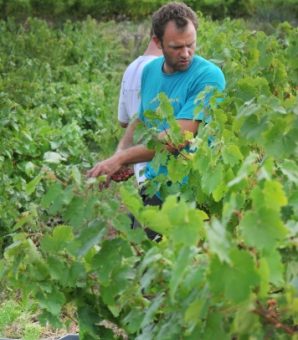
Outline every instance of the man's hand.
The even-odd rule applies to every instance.
[[[103,175],[107,175],[107,182],[109,182],[112,175],[118,171],[122,166],[116,154],[111,157],[107,159],[97,163],[94,167],[87,172],[87,177],[97,177]]]

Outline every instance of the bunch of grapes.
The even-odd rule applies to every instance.
[[[113,181],[118,182],[127,181],[130,177],[134,175],[134,172],[132,168],[130,167],[122,167],[122,168],[112,175],[111,178]]]

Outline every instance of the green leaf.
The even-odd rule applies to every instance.
[[[217,256],[214,256],[211,261],[210,268],[210,272],[208,278],[211,290],[220,300],[222,295],[228,300],[232,301],[234,303],[239,303],[249,299],[252,290],[259,282],[259,277],[257,273],[253,259],[247,252],[236,249],[233,249],[230,254],[232,265],[220,262]]]
[[[110,310],[112,309],[115,313],[120,313],[121,307],[118,303],[116,308],[116,298],[120,293],[124,291],[130,286],[132,281],[134,278],[134,270],[128,266],[123,266],[112,272],[111,279],[108,285],[103,285],[101,288],[101,292],[104,303],[109,306]]]
[[[86,285],[86,272],[85,268],[83,264],[79,262],[76,262],[72,263],[69,269],[69,274],[67,284],[68,287],[85,287]]]
[[[143,310],[140,309],[133,306],[129,313],[125,316],[123,320],[125,325],[126,325],[125,329],[130,333],[134,334],[135,332],[136,334],[139,329],[143,319]]]
[[[180,283],[183,278],[184,274],[188,267],[190,258],[192,254],[192,250],[188,247],[184,247],[182,248],[181,248],[178,254],[172,270],[170,282],[169,286],[170,288],[170,296],[172,301],[174,301],[176,292]]]
[[[240,211],[243,207],[246,199],[246,195],[244,193],[240,192],[233,192],[229,198],[229,200],[226,200],[224,204],[223,209],[222,223],[225,225],[230,221],[234,214],[236,210]]]
[[[114,239],[112,240],[108,240],[104,241],[100,250],[93,258],[92,263],[93,268],[99,276],[100,283],[105,286],[109,285],[113,272],[118,270],[121,266],[123,259],[133,256],[133,254],[128,242],[120,239]]]
[[[72,185],[69,185],[62,191],[59,190],[58,187],[54,188],[53,196],[48,199],[52,198],[51,204],[48,208],[48,212],[53,215],[57,214],[58,213],[62,214],[61,213],[62,210],[65,205],[69,205],[72,200],[74,196],[74,189]],[[54,194],[55,196],[54,200],[53,198]]]
[[[159,210],[159,207],[157,207],[151,206],[153,207],[146,206],[142,212],[139,221],[141,221],[147,226],[153,230],[166,236],[167,237],[170,235],[172,227],[168,216]]]
[[[245,119],[242,126],[241,127],[241,133],[242,137],[251,141],[260,141],[261,138],[263,133],[268,130],[268,120],[266,116],[261,116],[263,117],[259,118],[254,115],[252,115]]]
[[[25,172],[27,176],[32,176],[34,173],[35,168],[36,168],[35,164],[30,161],[26,163],[25,166]]]
[[[58,291],[58,290],[53,289],[51,292],[46,294],[42,293],[38,294],[37,297],[39,303],[41,307],[41,308],[45,309],[49,312],[55,316],[57,316],[60,314],[62,306],[63,306],[66,301],[65,297],[63,293]]]
[[[298,166],[293,160],[289,160],[287,159],[280,163],[279,164],[280,169],[284,175],[288,177],[288,179],[296,184],[298,184]]]
[[[63,214],[63,216],[64,220],[74,227],[77,228],[81,226],[85,222],[87,203],[88,203],[84,197],[75,196],[73,198]]]
[[[204,174],[207,168],[208,168],[211,161],[211,153],[210,148],[199,149],[195,152],[193,160],[193,167],[195,170],[199,170],[201,174]]]
[[[41,241],[41,248],[43,251],[50,252],[57,252],[66,249],[71,241],[73,240],[73,234],[72,229],[70,226],[60,225],[53,230],[53,232],[52,236],[50,235],[45,235],[43,239]]]
[[[270,289],[270,282],[269,278],[270,272],[267,260],[262,258],[259,260],[258,271],[260,278],[260,282],[258,294],[261,298],[262,297],[266,298]]]
[[[223,315],[217,312],[218,313],[214,312],[209,314],[207,319],[206,326],[203,332],[202,339],[210,340],[213,339],[218,339],[227,340],[231,338],[226,334],[224,330],[223,323]]]
[[[274,181],[266,181],[263,189],[265,201],[268,208],[270,207],[273,209],[278,211],[279,209],[287,204],[287,198],[283,189],[283,187],[280,182]]]
[[[220,185],[222,181],[224,176],[223,167],[221,164],[217,164],[215,168],[209,166],[207,170],[206,168],[202,177],[202,188],[206,194],[211,194]]]
[[[178,315],[177,315],[173,313],[168,319],[164,320],[155,327],[153,328],[157,329],[158,333],[156,335],[156,339],[162,339],[167,340],[176,339],[180,336],[182,331],[179,322],[180,321]]]
[[[240,230],[246,243],[250,246],[254,247],[260,250],[268,250],[272,249],[277,246],[278,243],[283,240],[287,234],[287,230],[283,224],[279,215],[279,213],[274,210],[266,208],[261,208],[254,211],[250,211],[246,212],[243,218],[240,223]]]
[[[201,218],[201,214],[194,209],[189,209],[191,210],[187,211],[182,219],[176,221],[173,228],[172,233],[170,236],[177,245],[181,244],[182,245],[187,245],[189,246],[197,244],[200,238],[202,238],[205,234],[203,227],[203,222]],[[173,213],[171,214],[172,224],[174,218],[179,216]]]
[[[264,146],[267,153],[271,155],[277,159],[281,160],[295,152],[297,135],[297,131],[288,131],[288,124],[284,120],[280,119],[275,122],[271,129],[267,129],[267,131],[263,134],[264,138]],[[279,138],[275,137],[279,136]]]
[[[78,166],[73,166],[72,169],[72,177],[78,186],[80,186],[82,182],[81,174],[78,168],[76,167]]]
[[[222,182],[213,190],[212,195],[214,199],[215,202],[219,202],[224,196],[227,190],[227,187],[225,182],[224,181],[220,181]]]
[[[152,300],[150,305],[148,309],[145,311],[143,321],[142,319],[141,327],[143,328],[153,322],[155,314],[163,302],[165,298],[165,294],[163,292],[159,294]]]
[[[98,222],[98,224],[93,225],[82,230],[80,234],[77,238],[81,246],[77,248],[77,254],[79,258],[85,255],[91,248],[100,243],[101,239],[102,240],[106,233],[106,229]]]
[[[242,304],[240,308],[238,308],[235,314],[235,319],[234,317],[232,328],[233,330],[236,334],[247,335],[249,339],[250,334],[258,334],[261,328],[261,324],[259,318],[256,314],[251,312],[251,305],[250,303],[248,304]]]
[[[28,277],[30,277],[30,284],[28,282],[26,285],[29,289],[30,292],[30,285],[33,287],[37,284],[40,288],[40,283],[41,281],[46,282],[44,281],[49,281],[49,272],[47,262],[42,259],[38,260],[40,261],[32,261],[30,265],[27,269]]]
[[[268,82],[265,78],[259,77],[255,77],[255,78],[247,76],[240,80],[239,79],[237,89],[238,87],[238,93],[237,95],[244,101],[248,101],[255,97],[258,97],[260,94],[265,95],[270,95],[270,91]]]
[[[39,174],[32,180],[28,183],[26,185],[26,193],[29,195],[31,195],[35,190],[37,186],[43,177],[43,176],[41,173]]]
[[[213,219],[211,223],[211,224],[206,227],[207,238],[209,245],[210,251],[218,256],[221,261],[224,261],[230,264],[231,264],[231,261],[229,255],[230,247],[230,243],[227,236],[227,232],[224,225],[217,220],[218,219]]]
[[[233,144],[229,144],[224,146],[222,151],[222,155],[224,163],[232,167],[240,162],[243,158],[243,156],[238,146]]]
[[[281,183],[274,180],[265,181],[263,189],[259,186],[256,187],[252,190],[251,197],[253,201],[253,205],[254,209],[259,209],[263,207],[265,208],[272,209],[279,212],[281,207],[287,205],[288,201],[282,186]]]
[[[154,263],[162,259],[162,255],[157,247],[152,247],[152,248],[148,250],[145,254],[140,266],[139,270],[142,272],[146,269],[149,268],[150,264]]]
[[[71,227],[69,226],[61,225],[56,227],[55,227],[53,231],[53,239],[56,241],[65,242],[65,243],[72,240],[74,236],[73,237],[73,232]]]
[[[186,177],[189,171],[188,168],[189,168],[188,164],[180,159],[173,157],[171,157],[167,165],[168,173],[169,180],[170,180],[175,183],[176,182],[180,182],[182,181],[184,177]]]
[[[85,340],[96,340],[100,338],[107,339],[114,339],[112,330],[107,330],[102,326],[98,326],[102,320],[102,315],[96,310],[95,306],[91,304],[87,304],[84,300],[80,300],[78,308],[78,318],[80,330],[80,339],[81,337]]]
[[[121,197],[124,203],[128,208],[133,215],[138,219],[139,213],[139,212],[143,206],[143,204],[139,195],[134,191],[130,190],[131,188],[132,187],[125,186],[121,186],[120,191]]]
[[[49,324],[57,329],[63,327],[60,316],[58,315],[56,316],[52,314],[46,310],[42,310],[41,314],[38,317],[38,319],[42,326],[43,325],[49,325]]]
[[[153,267],[149,267],[147,271],[143,274],[141,279],[140,282],[140,286],[142,290],[142,291],[146,291],[150,286],[153,282],[154,285],[154,281],[158,276],[158,271]]]
[[[56,152],[53,152],[49,151],[45,153],[43,158],[45,162],[53,164],[58,164],[62,162],[60,161],[64,161],[67,159],[60,154]]]
[[[156,152],[154,157],[151,161],[150,164],[154,171],[157,173],[160,167],[160,166],[165,165],[167,164],[169,156],[168,152],[164,149],[164,144],[162,147],[162,150],[158,150],[158,152]],[[156,147],[155,150],[157,151]]]
[[[253,98],[253,99],[246,102],[244,104],[239,110],[238,115],[239,117],[246,116],[248,117],[249,116],[256,114],[258,114],[261,109],[261,105],[255,103],[255,98]]]
[[[204,303],[205,302],[200,299],[195,299],[197,300],[192,301],[188,307],[187,308],[184,315],[184,320],[187,324],[190,323],[194,323],[199,321],[198,318],[198,317],[200,314],[200,312]]]
[[[251,152],[243,162],[238,172],[236,177],[228,183],[228,186],[231,187],[239,183],[244,179],[246,179],[255,168],[255,162],[257,161],[258,157],[258,156],[255,152]]]
[[[69,270],[68,266],[64,263],[62,258],[52,256],[48,256],[47,259],[47,264],[49,272],[51,276],[51,280],[58,282],[63,286],[67,286],[67,283],[69,274]]]
[[[116,217],[115,218],[113,223],[113,227],[122,234],[123,234],[126,239],[130,242],[135,244],[139,244],[148,239],[145,232],[144,232],[143,228],[137,228],[132,231],[131,224],[131,220],[129,216],[125,214],[123,214]]]
[[[47,191],[47,192],[42,198],[41,203],[42,207],[46,208],[47,209],[57,198],[61,197],[63,193],[63,189],[61,184],[58,182],[56,182],[52,184]]]
[[[274,249],[264,253],[262,259],[266,261],[269,269],[269,279],[271,283],[277,286],[280,286],[284,284],[284,277],[283,277],[285,270],[284,265],[283,265],[280,253],[276,250]]]

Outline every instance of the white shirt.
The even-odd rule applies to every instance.
[[[141,77],[144,66],[149,62],[156,58],[156,56],[148,55],[143,55],[134,60],[127,68],[124,73],[121,84],[118,106],[118,120],[123,123],[129,123],[136,114],[138,110],[140,102],[140,97]],[[145,179],[143,172],[146,163],[139,163],[134,165],[134,170],[137,181],[139,183],[143,182]]]

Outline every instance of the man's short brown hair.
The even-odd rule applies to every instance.
[[[191,21],[197,30],[198,25],[198,21],[196,13],[189,7],[183,3],[172,2],[164,5],[153,14],[152,19],[152,26],[154,33],[159,40],[162,41],[166,26],[169,21],[174,21],[177,27],[178,28],[182,29],[187,26],[188,22]]]

